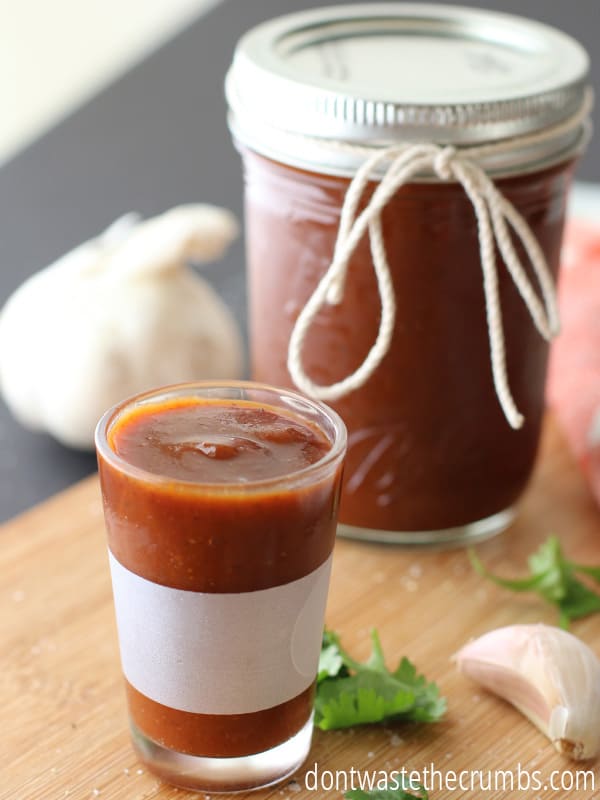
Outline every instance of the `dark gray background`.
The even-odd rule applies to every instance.
[[[242,216],[242,177],[238,159],[227,134],[222,84],[236,41],[245,30],[260,21],[287,12],[324,4],[299,0],[226,0],[15,158],[0,170],[0,304],[29,275],[78,243],[94,235],[121,214],[134,209],[150,216],[178,203],[205,201],[228,207]],[[67,450],[45,435],[29,433],[16,424],[0,401],[0,519],[6,519],[95,470],[94,456]],[[522,14],[555,25],[579,39],[594,58],[600,31],[598,0],[506,0],[467,2],[463,4]],[[241,242],[207,274],[245,325],[243,248]],[[600,181],[600,140],[597,136],[581,164],[579,178]],[[600,55],[593,64],[592,82],[600,86]]]

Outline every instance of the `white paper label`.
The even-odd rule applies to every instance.
[[[240,593],[203,593],[165,587],[140,577],[124,567],[109,553],[123,673],[131,685],[144,695],[168,707],[190,712],[208,714],[235,714],[256,712],[288,701],[309,687],[316,676],[332,557],[305,577],[284,585],[257,591]]]

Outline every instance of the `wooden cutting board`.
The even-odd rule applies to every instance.
[[[0,798],[14,800],[105,800],[180,799],[188,793],[163,785],[138,763],[129,746],[98,485],[93,477],[0,528]],[[369,629],[377,627],[391,665],[406,653],[428,677],[438,682],[450,706],[444,722],[428,726],[366,727],[342,732],[316,733],[310,758],[293,782],[252,795],[258,798],[341,797],[340,791],[310,791],[305,788],[306,770],[358,770],[422,769],[432,764],[441,771],[480,770],[540,770],[540,780],[550,782],[552,770],[574,770],[518,712],[457,674],[449,658],[463,642],[494,627],[519,622],[555,622],[555,614],[533,597],[512,595],[485,582],[472,572],[464,551],[407,550],[341,540],[337,542],[327,620],[357,658],[367,657]],[[573,559],[600,565],[600,516],[554,425],[548,421],[536,474],[521,507],[518,521],[508,533],[479,547],[480,555],[496,569],[512,576],[522,568],[526,555],[551,533],[559,534]],[[568,791],[546,788],[522,797],[590,799],[600,791],[600,765],[589,765],[588,788]],[[600,619],[600,615],[577,622],[572,629],[600,653]],[[432,798],[499,798],[520,796],[507,790],[485,792],[433,789]]]

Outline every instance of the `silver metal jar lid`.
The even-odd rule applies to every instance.
[[[394,3],[381,3],[329,7],[287,15],[259,25],[240,39],[226,81],[230,126],[236,139],[260,153],[292,165],[338,174],[352,174],[362,158],[351,150],[354,145],[385,146],[402,142],[429,142],[463,147],[509,139],[545,129],[571,117],[583,103],[589,66],[588,54],[574,39],[547,25],[507,14],[445,5]],[[516,171],[567,158],[581,145],[582,131],[571,131],[541,145],[516,150],[486,165],[494,172]],[[351,146],[331,150],[331,141]]]

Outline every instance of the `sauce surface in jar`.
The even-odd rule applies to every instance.
[[[213,758],[235,758],[264,752],[294,737],[311,718],[316,673],[341,477],[340,447],[331,434],[290,407],[283,409],[256,401],[167,396],[157,401],[146,400],[116,413],[106,427],[106,447],[98,452],[121,650],[132,729],[158,745],[178,753]],[[131,620],[139,605],[142,617],[152,617],[153,607],[160,619]],[[181,641],[187,636],[196,637],[196,629],[202,629],[202,641]],[[275,668],[290,661],[285,675]],[[138,604],[137,591],[146,593]]]

